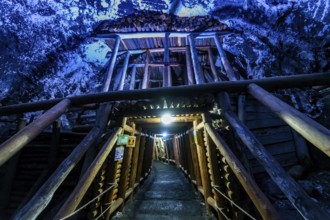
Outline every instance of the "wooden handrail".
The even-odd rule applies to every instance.
[[[2,144],[0,146],[0,166],[2,165],[13,156],[21,149],[38,135],[48,126],[52,123],[60,116],[65,112],[70,105],[70,99],[65,99],[47,111],[37,119],[21,130]]]
[[[264,167],[266,171],[272,179],[281,190],[287,197],[293,205],[305,219],[327,219],[330,214],[326,213],[319,204],[311,199],[306,193],[285,171],[281,166],[275,159],[263,146],[257,139],[249,129],[241,122],[233,112],[228,111],[224,113],[225,120],[227,120],[237,135],[242,141],[252,154],[260,163]]]
[[[204,127],[222,155],[224,156],[228,164],[239,181],[252,201],[263,218],[264,219],[280,219],[279,215],[275,209],[264,194],[260,189],[253,179],[249,174],[230,148],[226,143],[214,129],[209,123],[205,123]]]
[[[76,106],[87,104],[109,102],[114,101],[135,100],[150,99],[155,98],[159,99],[160,97],[164,98],[172,96],[191,97],[198,95],[222,92],[245,92],[251,83],[255,83],[269,91],[278,89],[293,88],[301,88],[309,86],[324,85],[330,85],[330,73],[318,73],[316,74],[310,74],[289,76],[285,76],[239,81],[228,81],[186,86],[179,86],[163,88],[158,88],[135,90],[115,91],[69,97],[67,98],[71,100],[71,105]],[[51,100],[31,103],[20,104],[2,107],[0,107],[0,115],[7,115],[40,110],[49,108],[61,101],[63,99],[55,99]]]
[[[323,152],[330,158],[330,130],[326,128],[312,119],[308,117],[294,108],[282,101],[259,86],[255,84],[250,84],[248,87],[248,92],[259,101],[270,109],[279,117],[300,134],[314,145]]]
[[[122,128],[118,128],[109,138],[98,153],[96,157],[83,176],[79,181],[75,188],[56,215],[54,219],[60,219],[68,215],[75,210],[86,193],[88,189],[92,183],[95,177],[102,166],[104,162],[112,150],[116,142],[118,134],[122,132]]]

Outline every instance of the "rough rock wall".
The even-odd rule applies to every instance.
[[[37,100],[91,92],[96,90],[102,80],[102,70],[107,62],[110,49],[101,42],[94,42],[87,39],[94,27],[101,21],[107,19],[114,19],[128,15],[137,10],[150,10],[171,13],[181,16],[211,15],[225,23],[235,30],[234,34],[228,35],[224,40],[224,47],[229,53],[229,57],[237,71],[248,78],[261,78],[267,76],[316,72],[329,70],[329,18],[329,0],[304,1],[280,0],[260,0],[256,1],[246,0],[163,0],[159,1],[147,0],[128,0],[124,1],[104,0],[65,1],[61,0],[2,0],[0,4],[0,70],[1,74],[0,89],[0,99],[3,104],[14,103],[21,101]],[[304,97],[298,93],[297,99],[307,102],[310,96]]]

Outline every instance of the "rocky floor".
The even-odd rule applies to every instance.
[[[122,212],[118,212],[117,215],[112,218],[115,219],[142,219],[146,220],[151,219],[159,219],[157,220],[170,219],[176,220],[185,219],[215,219],[214,217],[207,214],[205,207],[201,200],[192,186],[179,169],[172,165],[165,164],[155,160],[151,174],[143,185],[133,197],[126,205]]]

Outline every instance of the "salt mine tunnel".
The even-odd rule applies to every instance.
[[[0,137],[0,219],[219,219],[223,220],[264,219],[330,219],[330,55],[329,0],[304,1],[282,0],[128,0],[124,1],[104,0],[66,1],[50,0],[2,0],[0,4]]]

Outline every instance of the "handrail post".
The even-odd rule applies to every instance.
[[[0,166],[2,165],[39,134],[49,125],[65,112],[71,103],[69,99],[64,99],[53,107],[47,111],[37,119],[27,126],[22,129],[9,139],[0,145]]]

